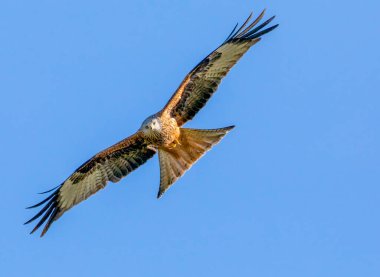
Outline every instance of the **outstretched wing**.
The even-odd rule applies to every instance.
[[[42,216],[42,217],[31,233],[35,232],[44,222],[47,222],[41,234],[42,237],[49,228],[51,224],[61,216],[65,212],[77,204],[83,201],[101,189],[105,187],[108,181],[117,182],[144,163],[157,152],[148,146],[139,132],[100,152],[81,166],[47,198],[41,202],[28,208],[34,208],[46,204],[35,216],[24,224],[27,224]]]
[[[276,28],[279,24],[264,29],[274,18],[274,16],[270,18],[259,26],[255,27],[263,17],[265,9],[253,22],[249,24],[252,14],[248,18],[240,28],[236,31],[237,24],[224,43],[215,50],[204,59],[188,74],[172,97],[164,108],[162,112],[168,112],[177,122],[179,126],[183,125],[186,121],[191,120],[198,111],[202,108],[217,89],[222,79],[236,63],[248,50],[252,46],[260,40],[261,36],[271,31]]]

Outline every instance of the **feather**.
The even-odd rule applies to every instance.
[[[244,30],[236,36],[236,38],[240,38],[252,28],[262,19],[265,13],[265,8],[256,19]]]

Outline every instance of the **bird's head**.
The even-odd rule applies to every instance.
[[[140,131],[145,132],[143,133],[148,134],[152,132],[160,132],[161,130],[162,125],[160,119],[154,115],[149,117],[141,124]]]

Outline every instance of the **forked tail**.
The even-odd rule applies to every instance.
[[[179,178],[206,152],[219,142],[234,126],[224,127],[226,128],[214,129],[205,129],[207,130],[180,128],[181,131],[179,139],[175,146],[171,148],[159,148],[160,174],[160,188],[157,197],[160,198],[165,191]]]

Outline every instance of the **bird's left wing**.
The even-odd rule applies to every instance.
[[[122,178],[144,163],[156,153],[154,149],[149,147],[139,132],[102,151],[86,162],[81,166],[47,198],[41,202],[28,208],[34,208],[46,204],[35,216],[24,224],[27,224],[42,216],[42,217],[31,233],[35,232],[46,221],[46,224],[41,234],[42,237],[49,228],[51,224],[61,216],[65,212],[75,205],[83,201],[101,189],[105,187],[108,181],[117,182]]]
[[[261,36],[275,29],[279,25],[275,25],[268,28],[264,29],[274,18],[274,16],[261,24],[256,26],[264,15],[264,11],[251,23],[249,23],[252,13],[240,28],[236,30],[236,26],[223,44],[201,61],[185,78],[177,90],[164,108],[162,112],[166,112],[176,119],[178,125],[181,126],[187,121],[192,119],[197,112],[202,108],[217,89],[222,79],[236,63],[246,52],[249,48],[260,40]]]

